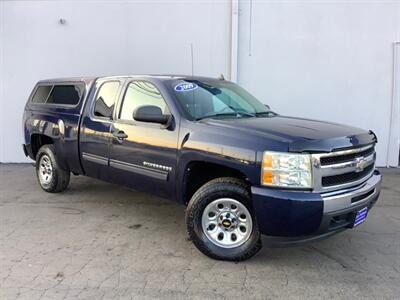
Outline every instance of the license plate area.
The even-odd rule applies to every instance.
[[[355,227],[359,225],[365,221],[368,213],[368,207],[364,207],[363,209],[359,210],[356,214],[354,221],[353,227]]]

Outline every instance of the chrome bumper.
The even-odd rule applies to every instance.
[[[346,209],[350,209],[353,207],[358,207],[368,203],[372,199],[379,195],[381,187],[381,176],[378,172],[374,172],[372,176],[365,182],[362,185],[355,187],[337,191],[324,193],[320,193],[323,200],[323,210],[324,214],[339,211]]]

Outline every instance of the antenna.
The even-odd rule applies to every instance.
[[[191,74],[193,78],[194,75],[194,65],[193,50],[193,43],[190,44],[191,50]]]
[[[193,47],[193,43],[190,43],[191,53],[191,71],[192,79],[194,76],[194,62]],[[192,110],[193,108],[195,115],[196,113],[196,109],[195,98],[195,94],[193,90],[192,93]]]

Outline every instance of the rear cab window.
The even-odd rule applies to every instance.
[[[38,86],[32,98],[32,102],[35,103],[45,103],[51,91],[52,87],[51,85],[46,85],[48,86]]]
[[[94,116],[98,118],[112,119],[116,100],[118,92],[120,85],[120,81],[110,81],[103,83],[100,87],[96,96],[95,101],[93,112]]]
[[[33,95],[31,102],[35,104],[44,104],[63,105],[74,106],[78,105],[83,95],[85,88],[84,84],[80,82],[75,83],[71,83],[49,84],[39,84],[39,85]]]

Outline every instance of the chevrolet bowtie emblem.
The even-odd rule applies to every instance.
[[[367,160],[366,159],[362,157],[358,157],[357,159],[356,157],[356,161],[355,166],[356,170],[354,171],[359,172],[360,172],[364,170],[367,164]]]
[[[232,223],[228,220],[224,220],[222,223],[225,227],[229,227],[231,224]]]

